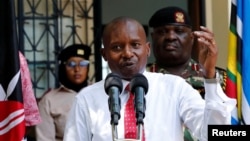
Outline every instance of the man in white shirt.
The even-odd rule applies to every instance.
[[[236,101],[227,97],[223,92],[221,87],[216,78],[216,70],[215,72],[216,59],[218,54],[216,45],[214,39],[206,32],[208,28],[201,31],[195,31],[194,34],[202,46],[201,53],[203,53],[201,62],[205,70],[204,75],[205,79],[204,83],[206,92],[205,100],[199,95],[197,91],[182,78],[176,75],[146,72],[147,59],[150,54],[150,44],[147,40],[145,32],[141,24],[137,21],[128,17],[118,17],[110,22],[105,28],[103,34],[103,41],[104,47],[101,51],[103,57],[107,62],[112,72],[118,75],[122,80],[123,88],[119,96],[121,109],[119,122],[117,126],[117,130],[118,138],[126,138],[126,132],[124,128],[125,122],[124,116],[125,106],[130,96],[128,91],[125,88],[134,76],[139,73],[146,77],[148,84],[148,89],[145,98],[146,107],[143,125],[145,141],[161,141],[165,140],[178,141],[183,141],[183,125],[188,127],[195,137],[202,141],[207,141],[207,130],[208,124],[230,124],[231,114],[231,110],[236,106]],[[108,101],[109,97],[104,90],[105,79],[83,89],[79,93],[76,97],[67,122],[65,132],[64,141],[109,141],[114,140],[112,135],[111,116]]]

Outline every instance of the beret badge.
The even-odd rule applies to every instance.
[[[176,12],[175,15],[175,19],[177,23],[185,23],[184,16],[185,15],[181,12]]]
[[[192,28],[192,25],[191,20],[188,14],[185,10],[181,9],[182,8],[171,6],[173,7],[167,7],[157,10],[151,17],[149,21],[149,26],[154,28],[157,27],[168,25],[176,24],[179,25],[183,25]]]
[[[78,49],[77,52],[78,55],[84,55],[84,50],[82,49]]]

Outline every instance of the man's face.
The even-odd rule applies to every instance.
[[[190,59],[192,50],[193,42],[193,36],[191,28],[181,25],[167,25],[163,26],[154,28],[153,32],[151,33],[153,45],[153,52],[156,59],[156,62],[163,67],[166,66],[172,66],[185,63],[186,62]]]
[[[138,73],[142,73],[145,69],[146,63],[147,63],[147,59],[150,54],[150,46],[149,42],[146,41],[146,37],[145,33],[142,28],[133,22],[127,21],[128,22],[116,23],[116,25],[112,28],[110,28],[109,33],[108,35],[104,37],[104,47],[102,51],[103,58],[107,61],[110,68],[113,73],[117,73],[119,75],[124,79],[131,80],[132,76]]]

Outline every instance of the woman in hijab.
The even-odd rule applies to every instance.
[[[62,50],[58,57],[59,65],[59,75],[60,87],[49,91],[42,97],[38,104],[40,113],[42,120],[42,122],[36,126],[36,135],[37,141],[63,141],[63,136],[65,125],[67,119],[68,113],[70,109],[75,96],[80,90],[88,85],[89,60],[89,57],[91,53],[91,50],[89,46],[81,44],[75,44],[70,46],[69,46]]]

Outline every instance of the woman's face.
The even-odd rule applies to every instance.
[[[83,58],[79,57],[70,57],[67,61],[66,63],[65,61],[65,68],[67,77],[69,80],[70,81],[75,84],[80,84],[84,82],[87,78],[88,74],[88,70],[89,62],[88,60],[84,60]]]

